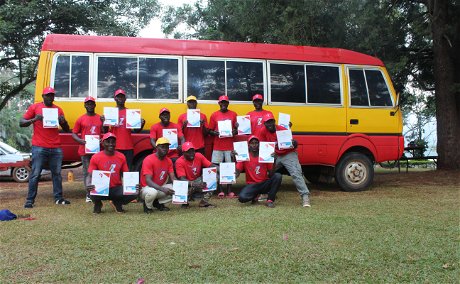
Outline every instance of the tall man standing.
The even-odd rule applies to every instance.
[[[190,142],[196,147],[196,151],[204,155],[205,155],[205,138],[208,133],[208,129],[207,118],[204,113],[200,112],[200,127],[188,127],[187,113],[181,114],[178,119],[178,124],[181,128],[184,135],[185,141]],[[197,109],[197,100],[195,96],[188,96],[186,100],[188,109],[192,110]]]
[[[20,127],[27,127],[33,123],[32,150],[32,172],[29,181],[28,193],[24,208],[33,208],[38,189],[39,176],[45,163],[48,163],[52,175],[54,199],[56,204],[65,205],[71,203],[63,198],[61,170],[63,155],[60,145],[59,131],[57,127],[53,128],[45,128],[43,124],[43,109],[50,108],[57,109],[58,115],[58,122],[64,132],[70,132],[70,128],[64,116],[62,109],[54,104],[55,90],[50,87],[46,87],[42,93],[43,102],[33,104],[28,109],[20,121]]]

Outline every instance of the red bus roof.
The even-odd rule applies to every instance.
[[[383,62],[378,58],[357,52],[344,49],[272,44],[195,40],[159,39],[131,37],[105,36],[72,35],[56,34],[51,34],[46,37],[42,47],[42,51],[79,52],[116,53],[139,54],[148,54],[215,57],[247,58],[315,62],[335,63],[383,66]]]

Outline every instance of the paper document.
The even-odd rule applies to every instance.
[[[87,154],[91,154],[98,153],[100,150],[100,144],[99,135],[85,135],[84,140],[86,141],[85,146],[85,153]]]
[[[203,168],[203,172],[202,179],[205,184],[206,182],[206,186],[203,190],[203,192],[212,191],[216,190],[217,188],[217,168],[215,167],[212,167],[208,168]]]
[[[95,189],[90,192],[90,195],[109,196],[110,175],[111,175],[110,171],[105,171],[93,170],[91,184],[95,186]]]
[[[114,126],[118,125],[119,115],[119,113],[118,108],[114,107],[104,107],[104,125],[107,126]]]
[[[237,116],[238,130],[238,135],[251,134],[251,122],[249,114],[244,116]]]
[[[290,119],[290,115],[288,114],[283,113],[279,113],[278,121],[278,125],[281,126],[285,127],[286,129],[290,129],[289,125]]]
[[[136,193],[136,185],[139,184],[139,172],[124,172],[123,175],[123,195],[135,195]]]
[[[220,184],[232,184],[236,183],[235,170],[235,163],[220,163],[219,167],[220,171]]]
[[[141,110],[139,109],[127,109],[126,112],[126,128],[133,129],[140,129],[141,127]]]
[[[43,127],[46,128],[58,128],[59,123],[58,122],[58,109],[56,108],[44,108],[42,109],[43,121]]]
[[[276,131],[277,140],[279,149],[288,149],[293,147],[292,140],[292,134],[291,130],[282,130],[280,131]]]
[[[200,110],[198,109],[188,109],[187,112],[187,127],[200,127],[201,123],[200,122]]]
[[[169,140],[170,144],[169,148],[170,150],[175,149],[177,149],[178,145],[178,133],[177,129],[163,129],[163,137],[164,137]]]
[[[233,136],[232,131],[232,121],[230,120],[225,120],[223,121],[218,121],[218,128],[219,136],[220,138],[227,137],[231,137]]]
[[[235,152],[237,152],[236,159],[237,162],[248,161],[249,161],[248,142],[246,141],[242,141],[240,142],[234,142],[233,144]]]
[[[183,204],[188,203],[188,181],[173,180],[173,189],[175,192],[172,198],[172,203],[175,204]]]
[[[274,158],[272,154],[275,152],[275,142],[260,142],[259,147],[259,162],[262,163],[274,163]]]

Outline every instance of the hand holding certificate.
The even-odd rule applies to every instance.
[[[200,122],[200,110],[198,109],[188,109],[187,112],[187,127],[200,127],[201,123]]]
[[[203,189],[203,192],[212,191],[213,191],[217,189],[217,169],[216,167],[213,167],[209,168],[203,168],[203,172],[202,179],[205,184],[206,182],[206,188]]]
[[[244,116],[237,116],[238,130],[238,135],[251,134],[251,123],[249,114]]]
[[[291,130],[282,130],[280,131],[276,131],[277,140],[279,149],[289,149],[293,147],[292,140],[292,134]]]
[[[175,149],[177,149],[178,145],[178,140],[177,129],[163,129],[163,137],[164,137],[169,140],[170,144],[169,148],[170,150]]]
[[[118,113],[118,108],[114,107],[104,107],[104,119],[105,117],[104,124],[106,126],[114,126],[118,125],[119,115],[118,117],[119,111]]]
[[[188,203],[188,181],[173,180],[173,189],[175,193],[174,194],[172,198],[172,203],[175,204],[184,204]]]
[[[289,125],[290,121],[290,116],[289,114],[279,113],[278,124],[279,125],[285,127],[286,129],[290,129]]]
[[[123,195],[134,195],[137,193],[136,186],[138,183],[139,185],[139,172],[124,172],[123,175]]]
[[[42,109],[43,121],[43,127],[46,128],[58,128],[59,123],[58,122],[58,109],[56,108],[44,108]]]
[[[91,154],[98,153],[100,150],[100,144],[99,135],[85,135],[84,140],[85,138],[86,143],[85,144],[85,153],[87,154]]]
[[[220,163],[219,167],[220,171],[220,184],[232,184],[236,183],[235,168],[235,163]]]
[[[260,142],[259,147],[259,162],[262,163],[274,163],[274,157],[273,155],[275,151],[275,142]]]
[[[218,121],[218,128],[219,136],[220,138],[229,137],[233,137],[232,130],[232,124],[231,120],[226,120],[222,121]]]
[[[245,161],[249,161],[248,142],[246,141],[242,141],[240,142],[234,142],[233,144],[235,152],[237,152],[236,159],[237,162]]]
[[[139,109],[127,109],[126,112],[126,128],[133,129],[137,129],[141,128],[141,110]]]
[[[95,189],[90,192],[90,195],[107,196],[109,196],[110,175],[110,171],[105,171],[93,170],[92,175],[92,179],[91,184],[95,186]]]

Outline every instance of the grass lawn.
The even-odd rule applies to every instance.
[[[68,206],[57,206],[52,203],[51,183],[41,184],[34,209],[22,209],[26,193],[26,186],[6,188],[0,183],[0,209],[7,208],[17,214],[29,213],[35,220],[18,220],[0,223],[0,283],[24,282],[135,283],[138,278],[144,278],[147,283],[223,282],[228,283],[268,282],[278,283],[333,282],[410,282],[459,283],[460,172],[413,172],[409,174],[379,171],[371,190],[357,193],[341,192],[337,187],[312,185],[312,208],[301,208],[299,197],[289,177],[283,176],[284,181],[274,210],[261,205],[240,204],[235,200],[211,200],[219,207],[212,209],[200,209],[195,201],[188,210],[172,204],[170,212],[155,212],[149,216],[143,213],[141,204],[126,205],[127,214],[117,214],[105,203],[101,215],[92,215],[92,205],[85,203],[81,182],[64,183],[66,197],[73,202]],[[243,187],[242,180],[235,188]]]

